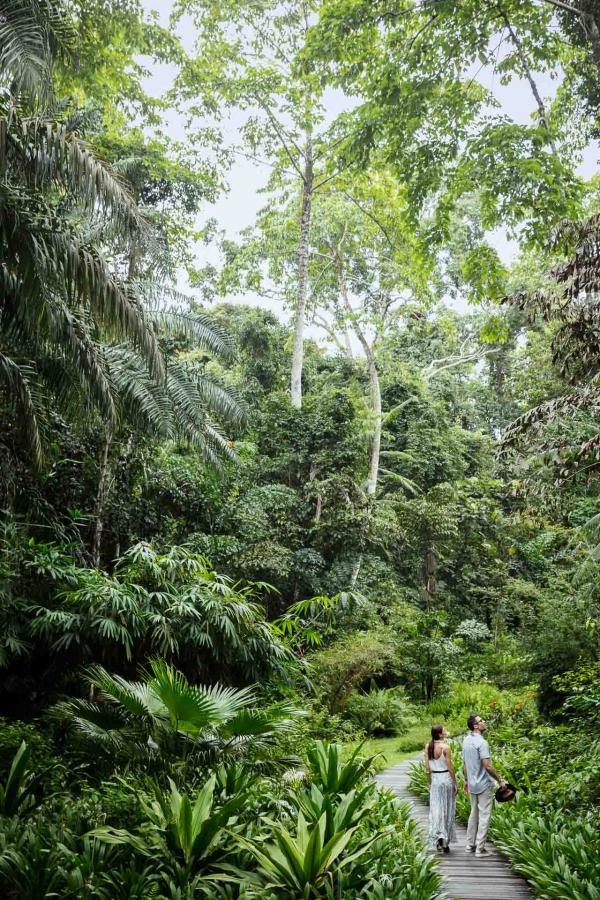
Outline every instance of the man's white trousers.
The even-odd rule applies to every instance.
[[[467,828],[467,845],[480,850],[484,848],[490,823],[494,797],[494,788],[490,788],[478,794],[470,793],[471,812],[469,818]]]

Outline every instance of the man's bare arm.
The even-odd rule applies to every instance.
[[[486,758],[481,761],[483,766],[486,770],[491,776],[495,780],[501,785],[505,783],[504,779],[500,777],[496,771],[493,766],[490,758]]]

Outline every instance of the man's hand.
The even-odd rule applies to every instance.
[[[463,785],[464,792],[468,794],[469,793],[468,782],[465,778]]]

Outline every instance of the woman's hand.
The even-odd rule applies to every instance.
[[[454,780],[454,794],[456,798],[458,791],[458,784],[456,780]]]

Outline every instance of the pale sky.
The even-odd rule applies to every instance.
[[[228,237],[234,239],[242,229],[252,224],[258,211],[264,204],[266,197],[259,191],[266,184],[269,168],[239,156],[227,176],[228,190],[212,205],[207,204],[201,212],[200,221],[215,218]],[[515,80],[508,85],[502,85],[492,71],[483,70],[477,73],[478,80],[491,91],[501,106],[500,112],[504,112],[517,122],[528,123],[536,106],[527,82]],[[151,95],[160,96],[171,87],[176,70],[173,66],[151,64],[152,74],[144,86]],[[490,242],[494,245],[505,262],[509,263],[515,254],[516,244],[508,240],[504,229],[498,229],[490,237]],[[578,172],[587,179],[598,170],[599,146],[595,143],[586,149]],[[163,25],[167,25],[173,4],[172,0],[142,0],[145,10],[157,12]],[[331,91],[326,100],[327,116],[333,118],[350,104],[339,92]],[[186,137],[184,123],[179,115],[174,112],[167,117],[169,135],[176,140],[185,141]],[[244,295],[233,299],[267,307],[286,320],[290,314],[277,303],[262,300],[255,296]],[[537,73],[536,80],[542,97],[553,97],[558,82]],[[233,114],[227,125],[226,136],[233,144],[239,140],[239,128],[243,120],[241,115]],[[197,265],[218,261],[213,248],[199,244],[197,248]],[[182,42],[190,48],[193,41],[193,28],[185,28],[181,30]],[[321,330],[311,331],[311,336],[319,340],[324,336]],[[463,311],[466,305],[460,302],[456,306]],[[181,284],[181,289],[188,290],[187,285]]]

